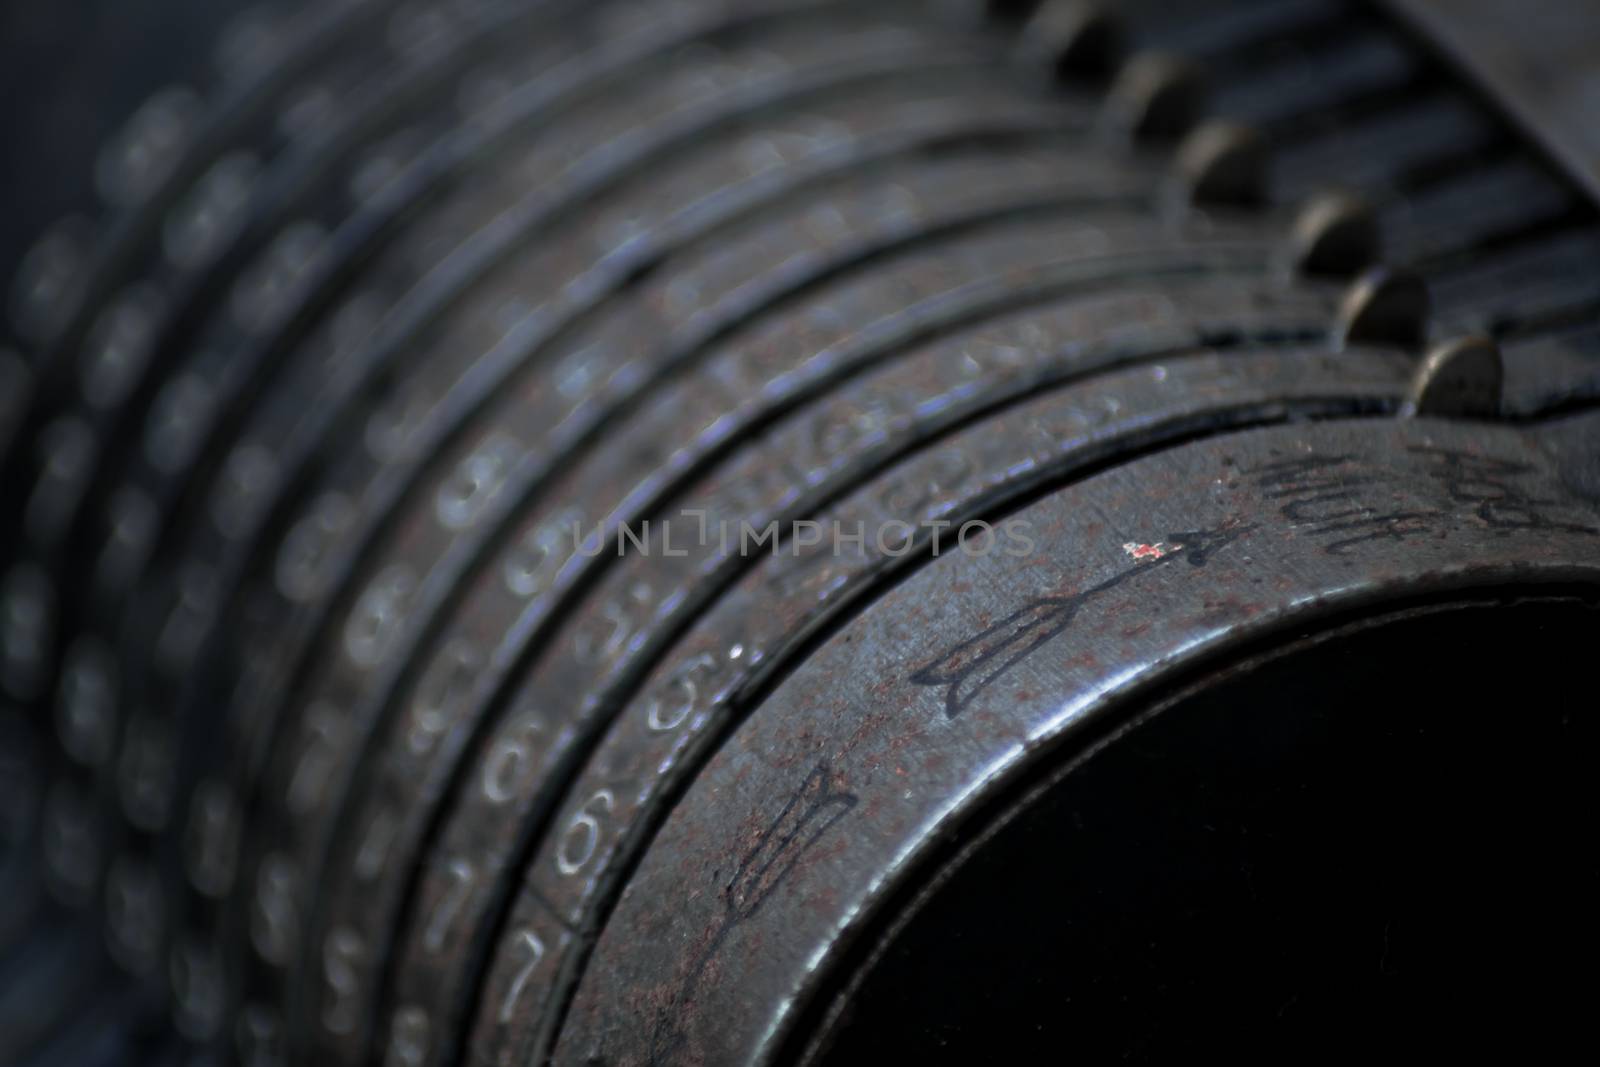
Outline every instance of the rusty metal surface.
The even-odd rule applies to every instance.
[[[859,68],[865,68],[864,74],[882,77],[885,65],[891,70],[896,68],[896,62],[893,58],[897,52],[905,52],[908,60],[914,53],[921,61],[925,70],[931,60],[936,60],[936,53],[926,49],[918,50],[904,48],[891,32],[882,44],[869,33],[863,33],[853,39],[857,42],[853,47],[862,49],[864,59],[871,56],[876,52],[882,54],[882,59],[871,59],[853,68],[847,55],[841,59],[840,50],[836,48],[830,49],[822,68],[826,71],[829,63],[834,64],[838,73],[817,79],[826,90],[831,80],[840,86],[848,85],[852,77],[862,77],[863,71]],[[247,740],[243,747],[246,761],[260,761],[261,755],[249,756],[251,749],[259,749],[268,735],[261,733],[264,724],[276,723],[277,718],[274,714],[259,712],[253,715],[247,710],[237,719],[245,724],[247,729],[257,731],[256,736],[260,740],[253,742]],[[396,501],[400,499],[397,494],[402,488],[406,488],[405,483],[391,478],[386,480],[380,477],[375,486],[367,488],[365,495],[371,500],[374,496],[379,501],[383,500],[385,494],[390,494]],[[735,97],[731,104],[735,115],[746,115],[759,114],[763,109],[762,96],[759,92],[750,97]],[[775,81],[773,97],[781,101],[786,93],[800,97],[804,96],[810,85],[804,77],[798,78],[800,88],[787,88],[781,74]],[[296,737],[295,729],[289,728],[285,734],[285,743],[300,745],[310,744],[314,746],[323,744],[320,736],[314,733],[302,740]],[[552,204],[546,204],[535,201],[533,206],[537,208],[536,217],[559,218],[560,199]],[[503,361],[506,354],[515,355],[518,350],[513,343],[489,348],[490,355],[500,357]],[[349,609],[356,612],[367,611],[372,601],[358,598],[348,605]],[[714,124],[695,121],[687,124],[691,136],[705,128],[715,128]],[[459,395],[450,395],[446,398],[454,403],[456,412],[454,417],[459,419],[464,412],[461,405],[464,398]],[[448,466],[442,469],[430,466],[430,476],[444,477],[449,475]],[[348,626],[341,624],[332,632],[336,633],[364,624],[357,620]],[[533,272],[532,276],[536,276],[539,268],[549,269],[551,264],[537,262],[531,265]],[[374,546],[370,548],[369,555],[381,561],[384,557]],[[305,758],[321,758],[323,751],[314,748]],[[606,158],[607,153],[603,150],[597,153],[602,163],[612,166]],[[483,391],[484,382],[480,381],[476,387],[487,401],[489,394]],[[441,369],[448,368],[451,364],[435,362],[429,366]],[[384,509],[381,504],[374,504],[372,510],[381,515]],[[412,527],[419,533],[424,533],[433,526]],[[775,61],[776,56],[769,51],[766,61],[769,65]],[[281,788],[269,788],[269,797],[282,792]],[[324,730],[325,726],[321,723],[312,723],[313,730]],[[297,763],[290,763],[281,774],[286,774],[295,767]],[[246,874],[254,867],[252,861],[247,857]],[[534,419],[528,426],[542,425],[543,419]],[[804,54],[804,38],[800,37],[795,39],[802,45],[800,52]],[[905,72],[909,72],[910,68],[909,64],[903,64],[899,68]],[[438,532],[449,534],[451,529],[447,525]],[[341,790],[335,785],[330,788],[334,796]],[[247,920],[242,913],[238,923],[249,921],[254,922],[259,920]],[[272,826],[272,817],[269,813],[266,817],[268,826]],[[379,665],[375,659],[366,665],[375,667]],[[584,186],[580,183],[575,188],[575,192],[583,190]],[[468,342],[464,347],[468,350],[474,347],[472,342]],[[291,677],[299,673],[297,668],[290,671]],[[626,173],[617,165],[614,169],[621,173]],[[628,154],[623,154],[623,161],[628,160]],[[380,571],[379,580],[383,581],[384,575]],[[350,587],[353,594],[359,587]],[[560,249],[566,246],[557,245],[553,248]],[[235,925],[234,929],[242,929],[240,925]],[[519,262],[518,266],[530,269]],[[347,639],[347,645],[355,639]],[[361,663],[356,663],[357,668],[361,668]],[[280,865],[277,869],[281,870],[286,869]],[[465,457],[470,462],[470,454]],[[566,248],[569,252],[576,249]],[[428,430],[425,422],[423,429]],[[581,167],[577,173],[582,173]],[[236,745],[235,751],[240,751]],[[558,182],[557,189],[561,188]],[[470,411],[471,407],[464,409]]]
[[[555,489],[550,504],[520,519],[505,561],[486,568],[476,584],[485,594],[468,600],[461,617],[486,653],[486,667],[474,682],[473,701],[493,699],[495,708],[527,708],[527,695],[502,691],[525,656],[542,645],[553,621],[565,620],[572,599],[608,559],[598,553],[580,553],[565,532],[575,520],[590,538],[598,525],[609,541],[623,522],[639,522],[660,495],[741,442],[739,422],[759,426],[764,412],[800,401],[870,361],[889,358],[918,336],[1005,311],[1028,288],[1070,288],[1148,271],[1151,258],[1135,255],[1100,263],[1100,229],[1045,218],[1010,223],[911,254],[837,291],[823,316],[803,308],[728,339],[696,375],[679,381],[630,418],[625,432],[562,472],[560,484],[586,488],[581,496]],[[436,848],[440,858],[470,854],[485,867],[498,867],[515,839],[516,821],[506,823],[505,807],[535,800],[518,792],[497,799],[472,790],[455,793]],[[555,550],[533,582],[510,589],[502,577],[528,544],[542,541]],[[487,758],[530,727],[515,716],[481,720],[477,759]],[[736,484],[755,500],[758,485],[780,493],[791,477],[782,455],[765,455],[760,474],[752,469]],[[426,864],[414,922],[423,922],[448,875],[439,864]],[[882,294],[891,286],[922,306],[920,316],[883,315]],[[770,376],[786,385],[785,392],[748,390],[744,410],[728,402],[740,394],[737,383]],[[1200,240],[1193,254],[1199,262],[1227,263],[1240,252],[1220,241],[1211,254]],[[547,727],[553,739],[539,763],[560,757],[560,735],[571,731],[560,717],[550,717]],[[445,931],[450,940],[476,937],[472,910]],[[986,287],[981,280],[999,270],[1010,271],[1011,285]],[[1175,236],[1152,232],[1144,238],[1159,247],[1185,244]],[[482,779],[482,772],[470,761],[460,783]],[[649,606],[627,601],[621,623]],[[418,981],[438,981],[437,969],[418,968]],[[473,899],[473,908],[489,906],[488,899]],[[766,359],[766,368],[748,365],[753,359]],[[652,471],[659,458],[672,461]]]
[[[998,556],[946,556],[881,598],[810,657],[716,753],[662,827],[601,935],[555,1055],[556,1063],[748,1062],[775,1051],[798,1004],[840,943],[921,849],[951,830],[981,793],[1128,704],[1151,675],[1201,661],[1238,636],[1311,625],[1316,616],[1368,604],[1486,588],[1594,583],[1600,562],[1600,509],[1573,485],[1593,476],[1600,422],[1590,416],[1581,427],[1591,455],[1562,470],[1540,446],[1538,433],[1418,421],[1264,430],[1189,446],[1106,473],[1019,512],[1037,544],[1021,565]],[[862,690],[841,690],[843,675],[874,680]]]
[[[376,559],[404,561],[421,577],[414,604],[419,620],[429,620],[450,598],[469,597],[478,610],[469,617],[478,631],[490,634],[508,618],[493,597],[510,598],[511,619],[515,617],[516,592],[501,588],[503,565],[493,558],[479,560],[489,549],[485,539],[504,540],[508,534],[501,528],[515,505],[535,497],[552,476],[552,460],[565,451],[541,440],[533,431],[553,428],[558,435],[595,425],[595,411],[572,410],[567,400],[538,385],[525,397],[519,393],[503,395],[490,425],[454,448],[431,470],[424,491],[415,495],[429,507],[468,517],[439,529],[432,518],[410,519],[402,529],[407,540],[373,549]],[[393,647],[367,665],[351,664],[373,678],[366,686],[379,701],[385,701],[402,672],[414,678],[420,655],[418,642],[427,632],[426,624],[396,635]],[[480,484],[464,478],[463,471],[489,469],[482,492],[453,505],[452,486]],[[456,543],[445,542],[439,552],[422,551],[422,538],[447,533]],[[364,732],[376,711],[359,710],[352,716],[353,730]],[[314,866],[322,846],[310,841],[305,861]],[[325,674],[310,683],[322,690],[338,680]],[[474,586],[467,585],[475,569],[485,576]],[[416,744],[397,734],[393,743]],[[437,572],[429,574],[429,561],[437,559]],[[417,756],[431,755],[424,745]],[[336,792],[344,787],[336,783],[329,787]]]
[[[666,96],[666,98],[662,99],[662,106],[670,107],[670,104],[672,104],[672,99],[670,99],[670,96]],[[442,366],[438,365],[438,370],[447,370],[454,364],[446,361]],[[554,214],[554,211],[546,211],[546,214]],[[560,205],[560,200],[556,199],[557,206]],[[544,266],[549,267],[549,264],[544,264]],[[259,729],[259,722],[258,727]]]
[[[742,559],[719,584],[739,583],[702,616],[636,705],[622,706],[651,660],[629,662],[658,651],[643,640],[630,643],[641,650],[607,668],[603,683],[587,685],[586,707],[572,718],[610,727],[604,742],[583,744],[589,762],[571,784],[561,783],[568,799],[560,813],[540,819],[542,843],[523,875],[531,895],[559,926],[585,934],[601,927],[591,898],[609,892],[611,868],[628,869],[622,845],[640,840],[683,768],[694,768],[697,736],[718,737],[741,692],[758,687],[758,678],[782,669],[785,653],[804,645],[804,635],[827,626],[828,605],[857,599],[904,556],[898,545],[828,559],[835,529],[847,536],[898,521],[946,522],[944,552],[982,507],[1120,454],[1137,454],[1163,438],[1180,438],[1202,425],[1213,427],[1385,406],[1384,386],[1335,395],[1352,382],[1346,358],[1305,351],[1184,354],[1182,344],[1144,370],[1114,371],[1002,413],[962,433],[931,441],[927,448],[859,487],[814,478],[815,491],[847,497],[840,512],[792,510],[779,531],[796,522],[819,522],[823,547],[795,548],[813,535],[803,525],[754,566],[762,573],[738,576]],[[545,976],[571,981],[579,966],[564,959],[556,937],[541,972],[518,988],[514,1013],[507,1010],[515,953],[489,972],[473,1052],[479,1062],[513,1063],[541,1053],[562,1002],[562,987]],[[512,911],[505,936],[511,945],[529,929],[538,932],[544,916],[523,908]],[[1374,383],[1405,372],[1405,359],[1392,353],[1373,355]],[[1186,399],[1171,409],[1147,395],[1169,391]],[[1329,389],[1317,379],[1337,365],[1340,385]],[[730,522],[727,512],[706,509],[714,523]],[[1001,536],[978,528],[970,539]],[[510,1034],[498,1034],[509,1017],[516,1025]],[[1266,380],[1278,386],[1250,395]],[[891,506],[915,500],[915,510]]]
[[[245,15],[218,45],[219,74],[146,101],[93,163],[101,216],[51,226],[19,265],[0,355],[0,662],[0,884],[18,906],[0,922],[0,974],[36,974],[32,989],[1,997],[0,1058],[229,1063],[817,1062],[946,869],[948,842],[1035,780],[1175,678],[1207,692],[1304,629],[1402,617],[1418,596],[1463,613],[1558,585],[1578,604],[1597,583],[1600,222],[1582,164],[1585,11],[1497,36],[1490,13],[1423,0],[1131,0],[1126,5],[900,0],[343,0]],[[926,526],[1031,522],[1025,552],[935,550]],[[1526,50],[1561,33],[1547,71]],[[751,552],[716,533],[773,534]]]
[[[443,637],[430,637],[429,641],[442,650],[470,646],[477,656],[485,656],[493,646],[501,629],[510,625],[523,609],[523,601],[535,591],[533,583],[538,573],[508,584],[507,576],[527,570],[527,564],[518,562],[527,555],[527,544],[538,542],[541,525],[559,522],[544,511],[535,511],[530,518],[517,517],[518,527],[495,534],[502,544],[498,558],[488,558],[472,564],[476,576],[468,579],[461,593],[467,606],[454,609],[461,623]],[[504,489],[496,488],[506,496],[506,504],[485,509],[484,530],[494,531],[497,523],[505,522],[497,515],[514,516],[514,507],[524,507],[549,495],[543,483],[558,476],[570,484],[577,484],[571,474],[559,474],[551,468],[549,457],[572,453],[559,449],[537,448],[527,475],[519,473],[514,468],[504,477]],[[895,239],[891,237],[886,245],[872,233],[875,226],[886,223],[893,229],[918,225],[914,214],[902,214],[897,221],[889,221],[894,217],[882,215],[878,205],[882,203],[876,196],[868,195],[854,204],[848,200],[832,202],[852,213],[859,212],[860,225],[840,227],[835,232],[842,238],[848,235],[850,243],[860,241],[886,249],[894,247]],[[374,773],[399,775],[382,783],[384,790],[392,790],[404,783],[411,795],[405,803],[424,802],[435,790],[426,785],[419,788],[416,776],[423,768],[410,765],[419,757],[438,758],[430,743],[391,770],[374,759]],[[375,686],[375,695],[401,708],[412,702],[406,691],[418,683],[426,687],[431,680],[427,667],[429,656],[411,652],[403,652],[395,657],[395,665],[408,665],[407,689],[392,695],[393,684]],[[966,199],[983,187],[977,179],[982,172],[958,164],[954,173],[969,175],[968,180],[954,182],[948,188],[950,193],[959,193],[951,203],[957,208],[964,203],[968,211],[981,201]],[[1027,176],[1027,169],[1006,168],[1006,177],[994,188],[1001,202],[1032,186],[1033,178]],[[909,207],[911,201],[902,197],[920,190],[927,194],[935,194],[937,186],[925,185],[908,173],[900,182],[882,188],[899,190],[901,207]],[[625,363],[616,374],[616,383],[624,387],[613,394],[615,405],[625,408],[631,393],[637,396]],[[553,424],[559,433],[561,420],[521,418],[498,422],[501,427],[517,425],[532,427]],[[477,698],[470,700],[463,693],[457,714],[469,720],[477,715]],[[572,421],[574,430],[582,430],[586,424],[593,425],[593,412],[575,411]],[[668,365],[684,361],[676,345],[669,342],[662,350]],[[408,744],[409,728],[396,724],[392,745]],[[748,262],[751,269],[756,271],[764,241],[747,246],[755,253]],[[438,584],[441,590],[451,590],[464,580],[453,577]],[[629,474],[607,475],[618,486],[628,485]],[[382,822],[395,816],[392,812],[370,812],[371,817]],[[696,275],[690,270],[676,276],[677,281],[692,281]],[[618,345],[615,350],[619,356],[639,347]],[[563,349],[584,352],[588,345],[563,345]],[[1059,174],[1037,187],[1042,190],[1061,179]],[[937,210],[937,197],[924,201],[929,209]],[[698,343],[693,343],[680,351],[693,355]],[[353,823],[353,830],[368,825],[367,819]],[[506,428],[493,431],[508,441]],[[736,320],[740,314],[736,301],[731,311]],[[435,732],[442,735],[450,731],[441,724]],[[741,271],[743,281],[747,283],[752,279],[748,273]],[[789,283],[782,283],[774,292],[782,293]],[[553,499],[558,502],[563,500],[562,494],[554,494]],[[462,454],[469,458],[475,453],[464,449]],[[498,661],[508,661],[508,656],[493,657]],[[612,318],[607,325],[619,324],[617,318]],[[713,299],[706,304],[707,309],[716,305]],[[391,803],[400,803],[402,798],[392,797]],[[804,219],[808,215],[796,211],[797,217]],[[780,271],[773,281],[780,281],[783,275]],[[1041,171],[1037,177],[1044,179],[1047,172]],[[729,249],[723,248],[718,255],[725,255]],[[554,573],[553,566],[541,569]],[[681,406],[676,414],[681,417],[683,413]],[[842,251],[848,255],[849,243]],[[981,199],[989,194],[977,193]]]

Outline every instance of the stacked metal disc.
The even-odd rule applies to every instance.
[[[1525,613],[1546,655],[1594,633],[1600,556],[1600,216],[1536,145],[1389,16],[1342,0],[1133,0],[1119,5],[808,0],[319,0],[252,16],[228,37],[229,73],[211,92],[167,90],[140,106],[94,164],[104,212],[48,231],[18,269],[5,359],[2,588],[8,970],[0,1044],[8,1063],[142,1053],[248,1063],[565,1064],[845,1061],[875,1040],[853,1024],[939,892],[1107,740],[1262,663],[1346,633],[1462,611]]]

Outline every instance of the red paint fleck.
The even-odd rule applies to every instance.
[[[1136,561],[1158,560],[1174,551],[1181,549],[1182,545],[1168,544],[1164,542],[1148,543],[1127,542],[1123,544],[1123,550]]]

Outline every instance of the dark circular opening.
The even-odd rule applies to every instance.
[[[953,869],[891,935],[840,1010],[824,1059],[828,1062],[985,1063],[1176,1061],[1202,1055],[1256,1060],[1325,1055],[1547,1054],[1590,1044],[1597,868],[1593,839],[1598,611],[1570,600],[1424,613],[1304,645],[1176,701],[1041,790]]]

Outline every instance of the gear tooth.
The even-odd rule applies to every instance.
[[[1503,363],[1499,346],[1488,337],[1470,336],[1442,342],[1431,348],[1417,370],[1411,385],[1405,409],[1407,414],[1464,417],[1493,417],[1499,414],[1504,378]]]
[[[1047,0],[1033,12],[1021,31],[1017,47],[1019,59],[1025,64],[1048,71],[1054,79],[1064,82],[1097,82],[1106,80],[1115,72],[1123,54],[1123,35],[1119,22],[1102,5],[1084,0]]]
[[[1382,236],[1375,211],[1368,201],[1352,193],[1332,191],[1311,197],[1297,213],[1291,229],[1289,241],[1291,261],[1296,271],[1307,276],[1346,278],[1354,276],[1379,261],[1382,253]]]
[[[1178,176],[1194,204],[1213,206],[1259,206],[1267,200],[1270,157],[1265,137],[1254,127],[1222,120],[1208,120],[1189,133],[1178,147],[1175,164]]]
[[[1201,121],[1205,108],[1205,91],[1199,70],[1187,60],[1171,53],[1147,51],[1133,55],[1117,72],[1106,102],[1108,121],[1138,141],[1176,141]]]
[[[1387,344],[1411,350],[1417,350],[1425,343],[1431,306],[1430,293],[1422,279],[1413,274],[1384,267],[1374,267],[1365,272],[1350,285],[1342,299],[1338,315],[1337,339],[1345,346],[1357,344]]]

